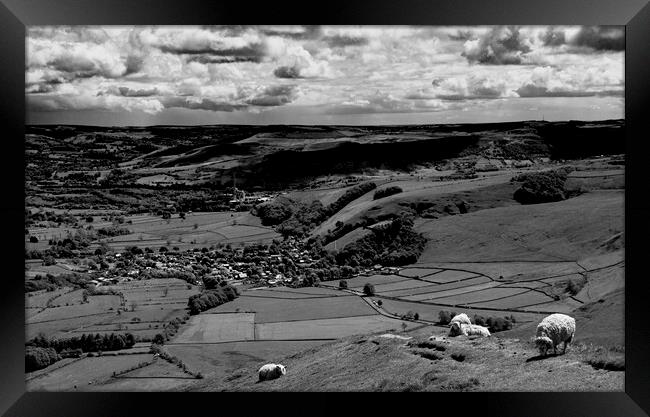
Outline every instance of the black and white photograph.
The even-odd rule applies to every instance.
[[[30,25],[25,28],[24,232],[25,380],[27,392],[235,391],[624,392],[626,388],[625,316],[626,26],[617,25],[493,25],[489,26],[393,25],[243,25],[183,26],[161,25]]]

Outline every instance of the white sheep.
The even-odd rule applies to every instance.
[[[462,313],[455,316],[454,316],[450,322],[450,327],[449,336],[456,336],[460,334],[461,334],[460,330],[460,325],[463,324],[471,324],[471,322],[469,318],[465,313]],[[459,325],[454,326],[454,323],[456,323]]]
[[[261,367],[258,372],[259,380],[260,381],[270,380],[279,378],[281,376],[286,374],[286,367],[283,365],[270,363],[272,364],[266,364]]]
[[[478,325],[472,324],[468,324],[457,322],[453,322],[449,334],[451,336],[463,335],[466,336],[475,336],[490,337],[491,335],[488,328]]]
[[[549,349],[553,348],[555,354],[557,354],[557,347],[560,343],[564,343],[563,350],[564,354],[566,351],[567,344],[571,342],[575,335],[575,319],[567,315],[566,314],[552,314],[543,319],[537,327],[536,332],[535,343],[542,355],[545,355]]]
[[[472,324],[470,318],[464,313],[460,313],[462,314],[458,314],[451,319],[450,324],[454,322],[457,322],[467,324]]]

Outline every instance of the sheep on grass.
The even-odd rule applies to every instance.
[[[271,363],[264,365],[259,369],[258,373],[259,377],[259,381],[263,381],[276,379],[281,376],[286,374],[286,368],[284,365]]]
[[[473,336],[490,337],[491,335],[488,328],[478,325],[461,323],[457,321],[457,322],[452,323],[449,334],[451,336],[463,335],[466,336]]]
[[[567,344],[571,342],[575,335],[575,319],[567,315],[566,314],[552,314],[543,319],[537,327],[536,332],[535,343],[542,355],[546,355],[548,351],[551,347],[556,355],[557,353],[557,347],[560,343],[564,343],[563,350],[564,354],[566,351]]]
[[[457,336],[461,334],[461,325],[464,324],[471,325],[471,321],[469,317],[464,313],[455,315],[450,322],[450,327],[449,336]],[[458,325],[454,325],[455,322]]]

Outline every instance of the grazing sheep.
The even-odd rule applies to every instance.
[[[258,372],[259,377],[259,381],[262,381],[276,379],[281,376],[286,374],[286,366],[279,364],[266,364],[261,367]]]
[[[575,333],[575,319],[567,315],[557,313],[550,315],[543,319],[537,327],[536,332],[535,343],[542,355],[546,355],[548,350],[552,348],[557,355],[557,345],[564,342],[563,353],[567,352],[566,351],[567,344],[573,340]]]
[[[457,322],[453,322],[449,334],[451,336],[465,335],[466,336],[475,336],[490,337],[491,335],[488,328],[481,326],[472,324],[468,324]]]

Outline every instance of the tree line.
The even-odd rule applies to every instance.
[[[255,207],[252,212],[261,219],[263,225],[272,226],[277,226],[277,231],[282,234],[285,238],[290,236],[303,237],[316,227],[339,211],[348,204],[377,187],[375,182],[366,182],[352,187],[336,200],[325,207],[320,201],[315,200],[308,204],[282,196],[277,198],[271,202],[262,204]]]

